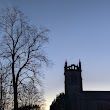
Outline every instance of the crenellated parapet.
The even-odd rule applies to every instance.
[[[81,63],[79,59],[79,64],[75,65],[76,64],[72,64],[68,66],[67,63],[67,61],[65,62],[64,71],[72,70],[79,71],[80,70],[81,72]]]

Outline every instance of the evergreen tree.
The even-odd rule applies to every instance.
[[[50,110],[65,110],[65,94],[64,93],[60,93],[60,94],[56,96],[56,100],[55,98],[50,106]]]

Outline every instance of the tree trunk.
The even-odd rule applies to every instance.
[[[17,93],[17,84],[15,82],[14,87],[14,110],[18,110],[18,106]]]
[[[12,72],[13,84],[14,96],[14,110],[18,110],[18,104],[17,91],[17,81],[15,79],[15,73],[14,68],[15,70],[14,66],[14,62],[15,64],[14,59],[14,51],[13,49],[12,60]],[[13,47],[14,47],[14,46],[13,45]]]

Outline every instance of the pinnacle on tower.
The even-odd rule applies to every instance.
[[[81,62],[79,58],[79,68],[81,71]]]
[[[67,60],[65,60],[64,72],[67,68]]]

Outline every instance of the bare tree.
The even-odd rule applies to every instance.
[[[4,64],[3,66],[3,63],[0,62],[0,110],[4,110],[5,106],[6,108],[7,96],[7,92],[9,88],[9,83],[8,85],[9,82],[9,78],[10,80],[8,72],[9,70],[7,66],[6,68]]]
[[[45,99],[44,101],[42,86],[41,88],[37,88],[39,87],[37,86],[32,82],[34,81],[30,81],[30,83],[29,81],[27,85],[23,85],[26,87],[22,88],[22,91],[21,89],[19,90],[23,92],[19,92],[19,99],[18,97],[19,101],[20,102],[22,103],[18,103],[21,105],[19,106],[25,106],[25,105],[29,106],[38,105],[42,108],[42,105],[46,104],[45,103]]]
[[[48,29],[44,28],[42,28],[38,29],[34,26],[29,25],[29,21],[25,15],[17,8],[16,7],[12,7],[10,8],[3,9],[0,15],[0,22],[1,36],[0,41],[1,39],[0,50],[0,57],[4,59],[5,63],[6,64],[10,65],[10,69],[9,73],[11,73],[12,82],[14,97],[14,110],[17,110],[18,108],[18,87],[21,86],[23,87],[23,84],[26,83],[27,79],[40,84],[39,75],[40,77],[39,68],[43,67],[42,66],[44,62],[47,66],[49,63],[49,61],[45,55],[45,53],[43,49],[43,45],[47,42],[48,42],[48,38],[47,35]]]
[[[6,83],[5,78],[4,74],[5,76],[4,69],[4,68],[2,64],[0,62],[0,110],[3,110],[4,109],[5,99],[6,93],[4,85],[5,86],[4,84]]]

